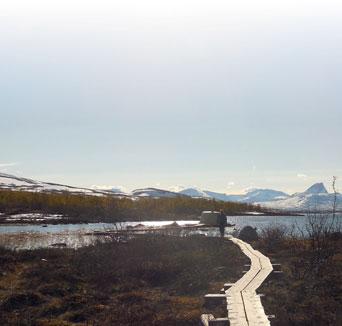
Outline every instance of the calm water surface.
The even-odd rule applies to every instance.
[[[0,225],[0,246],[17,249],[37,248],[54,246],[65,246],[75,248],[93,244],[100,237],[90,233],[98,231],[104,232],[116,230],[117,228],[124,229],[130,226],[141,224],[147,227],[161,227],[172,223],[172,221],[142,221],[138,222],[122,222],[119,226],[112,223],[67,224],[48,225],[44,227],[41,225]],[[250,225],[257,228],[259,231],[268,226],[278,226],[283,225],[289,227],[304,228],[305,224],[307,220],[306,216],[228,216],[228,222],[235,224],[236,229],[240,229],[246,225]],[[202,234],[208,236],[219,236],[218,228],[202,228],[190,231],[186,231],[186,234]],[[188,220],[175,221],[180,225],[195,225],[200,221]],[[233,233],[234,228],[226,228],[226,234]],[[106,240],[105,236],[99,239]]]

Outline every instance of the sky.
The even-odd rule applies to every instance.
[[[237,1],[205,0],[144,0],[87,1],[83,0],[1,0],[0,6],[0,172],[42,180],[89,187],[94,185],[122,187],[127,190],[149,186],[172,189],[192,186],[229,193],[239,193],[249,188],[271,188],[291,192],[302,191],[313,183],[323,181],[329,187],[333,175],[342,177],[342,5],[341,1],[289,0],[241,0]]]

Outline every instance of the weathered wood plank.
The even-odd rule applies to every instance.
[[[264,311],[259,295],[256,294],[256,290],[264,281],[273,270],[272,264],[268,258],[258,251],[253,249],[250,245],[242,241],[242,240],[230,237],[230,240],[240,247],[244,254],[249,258],[251,262],[249,270],[245,272],[244,276],[226,290],[227,300],[228,318],[230,322],[230,325],[248,326],[257,325],[271,325]]]

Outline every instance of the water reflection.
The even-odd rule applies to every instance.
[[[64,247],[77,248],[93,244],[97,241],[105,241],[110,240],[114,233],[121,230],[131,230],[135,233],[154,232],[161,232],[173,235],[185,236],[194,234],[208,236],[219,236],[218,228],[213,227],[191,228],[166,228],[172,221],[147,221],[143,222],[122,222],[117,224],[111,223],[68,224],[52,225],[48,225],[44,227],[41,225],[0,225],[0,246],[15,249],[33,249],[45,247]],[[289,228],[303,229],[307,220],[305,216],[228,216],[228,222],[235,224],[235,228],[226,228],[226,234],[231,234],[236,230],[248,225],[256,227],[259,231],[266,227],[273,226],[285,226]],[[192,221],[180,220],[175,222],[181,226],[193,226],[199,223],[199,221],[191,220]]]

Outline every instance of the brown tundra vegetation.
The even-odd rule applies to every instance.
[[[225,282],[235,281],[241,277],[244,264],[248,263],[247,259],[232,242],[217,238],[206,238],[201,236],[183,237],[152,235],[145,235],[126,242],[113,242],[77,249],[46,249],[16,252],[2,249],[0,253],[0,325],[157,325],[198,325],[200,315],[206,311],[203,305],[203,295],[209,292],[217,293]]]
[[[322,325],[342,325],[342,235],[339,228],[330,228],[324,215],[310,216],[307,226],[308,235],[304,237],[289,231],[283,227],[271,227],[262,231],[260,239],[253,244],[264,253],[269,256],[272,262],[281,264],[280,269],[284,272],[277,277],[270,277],[258,291],[266,295],[262,299],[267,314],[274,314],[276,319],[272,319],[271,324],[276,326],[295,325],[307,326]]]

